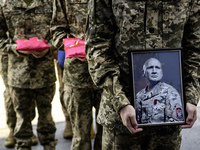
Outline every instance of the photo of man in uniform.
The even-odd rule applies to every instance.
[[[147,82],[147,86],[136,94],[135,106],[137,119],[138,124],[162,123],[165,122],[177,122],[182,121],[184,120],[182,103],[180,95],[176,89],[170,85],[162,81],[161,81],[163,77],[163,71],[161,62],[158,59],[151,57],[144,63],[143,68],[143,76],[146,78]]]

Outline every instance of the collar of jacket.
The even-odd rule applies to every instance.
[[[15,7],[19,8],[23,8],[32,9],[32,8],[39,7],[45,5],[45,2],[48,0],[32,0],[32,2],[28,5],[23,1],[25,0],[13,0],[15,5]]]

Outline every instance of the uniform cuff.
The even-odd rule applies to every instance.
[[[119,96],[115,96],[113,99],[113,105],[116,112],[119,113],[121,109],[122,108],[126,106],[132,104],[130,102],[124,94],[123,94]]]

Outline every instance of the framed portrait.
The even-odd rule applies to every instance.
[[[158,49],[135,49],[129,50],[130,82],[131,80],[131,102],[134,107],[136,111],[136,118],[138,123],[138,127],[158,126],[167,125],[181,125],[186,124],[185,97],[184,89],[184,85],[183,58],[183,48],[162,48]]]

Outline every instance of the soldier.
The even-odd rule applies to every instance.
[[[106,150],[119,149],[138,150],[144,149],[154,150],[156,149],[169,150],[167,149],[176,150],[180,149],[181,141],[181,128],[191,128],[195,122],[197,118],[196,106],[199,100],[199,93],[200,87],[199,82],[200,48],[200,0],[147,0],[139,0],[135,1],[131,0],[95,0],[90,2],[89,7],[88,23],[86,31],[86,57],[88,61],[89,71],[94,83],[99,87],[103,87],[103,91],[97,121],[103,126],[102,149]],[[186,110],[188,114],[186,121],[186,125],[178,126],[161,126],[157,127],[139,128],[136,119],[135,109],[130,104],[131,96],[129,76],[128,49],[143,49],[166,48],[175,48],[178,47],[184,47],[184,66],[186,86],[185,88],[186,98]]]
[[[71,149],[76,150],[87,150],[91,149],[91,141],[90,134],[92,122],[92,107],[95,106],[98,111],[98,107],[100,100],[101,94],[101,90],[95,87],[92,81],[88,71],[88,65],[86,59],[77,57],[73,57],[71,58],[66,58],[65,60],[63,74],[64,89],[66,93],[64,98],[66,105],[67,110],[69,114],[72,125],[73,136],[72,141]],[[63,37],[67,37],[76,38],[83,40],[85,39],[85,27],[87,14],[88,4],[88,0],[58,0],[57,3],[60,4],[60,10],[63,10],[57,12],[59,13],[64,12],[65,16],[65,21],[64,19],[62,24],[67,24],[68,27],[65,29],[63,29]],[[95,141],[94,150],[101,149],[101,128],[99,125],[97,128],[97,135]],[[56,22],[60,22],[60,26],[62,25],[61,22],[62,20],[55,20]],[[64,50],[63,47],[58,49],[60,50]],[[57,39],[57,35],[53,38]]]
[[[7,83],[7,79],[8,59],[8,55],[6,53],[2,53],[1,55],[0,53],[0,68],[1,76],[3,80],[4,86],[5,84],[5,89],[3,94],[4,96],[4,100],[6,116],[7,122],[6,122],[10,131],[9,135],[8,136],[5,140],[4,143],[5,147],[10,147],[8,148],[14,147],[14,146],[16,143],[16,141],[13,135],[14,134],[14,130],[16,123],[16,114],[14,109],[13,104],[11,97],[11,94],[9,92],[9,85]],[[33,120],[35,117],[35,101],[32,102],[31,116],[31,120]],[[38,141],[36,135],[33,135],[32,139],[32,145],[37,145]]]
[[[13,104],[11,97],[11,94],[9,92],[9,85],[7,84],[8,62],[8,54],[1,51],[0,54],[0,69],[1,75],[5,88],[3,95],[4,95],[4,100],[6,116],[8,128],[9,128],[10,132],[8,136],[5,140],[4,143],[5,147],[10,147],[8,148],[14,147],[14,146],[16,143],[16,141],[13,135],[14,134],[14,130],[16,123],[16,114],[14,109]],[[33,120],[35,117],[35,101],[32,102],[31,120]],[[32,145],[37,145],[38,141],[36,135],[33,135],[32,140]]]
[[[50,27],[53,11],[53,1],[49,0],[24,0],[20,1],[6,0],[1,0],[0,7],[0,20],[1,24],[0,29],[0,42],[1,40],[0,48],[1,52],[6,52],[8,55],[8,84],[17,118],[16,125],[14,131],[14,136],[16,140],[16,150],[31,150],[31,138],[33,135],[31,121],[31,104],[33,100],[35,100],[39,115],[37,127],[37,131],[39,140],[44,149],[45,150],[54,150],[57,142],[55,138],[56,127],[52,117],[51,110],[52,106],[51,105],[55,92],[55,83],[56,79],[53,56],[53,52],[55,49],[52,45],[53,42],[50,35]],[[35,51],[36,50],[28,51],[16,50],[16,45],[15,41],[19,39],[28,39],[33,37],[38,37],[39,41],[45,39],[51,47],[41,52]],[[7,31],[9,36],[6,35]],[[56,40],[54,44],[56,45]]]
[[[72,130],[69,114],[68,115],[67,109],[65,105],[64,96],[67,93],[64,90],[64,84],[62,80],[63,78],[63,71],[64,67],[63,69],[61,65],[60,65],[58,60],[57,59],[56,57],[55,62],[57,70],[57,74],[59,83],[59,96],[62,109],[65,119],[65,128],[63,133],[63,137],[67,139],[70,138],[72,138],[73,135]],[[55,51],[55,56],[59,55],[56,53],[59,51]]]
[[[183,117],[182,108],[181,98],[177,90],[171,86],[161,81],[163,74],[162,66],[159,60],[155,58],[150,58],[144,63],[143,68],[143,76],[147,79],[148,85],[143,89],[137,93],[136,98],[136,107],[135,105],[137,123],[141,124],[154,123],[166,122],[183,121]]]

